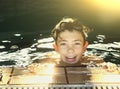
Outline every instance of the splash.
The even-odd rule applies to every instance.
[[[0,52],[0,66],[20,66],[25,67],[31,63],[35,60],[39,59],[48,58],[46,57],[58,58],[59,56],[54,50],[52,45],[53,43],[53,39],[50,37],[46,38],[40,39],[35,43],[33,44],[29,47],[21,49],[20,48],[19,50],[17,45],[12,46],[12,50],[15,50],[13,51],[4,51]],[[105,36],[103,35],[100,35],[96,36],[99,40],[96,41],[96,43],[90,44],[89,45],[85,53],[84,54],[85,56],[90,55],[95,55],[99,57],[104,58],[105,61],[115,63],[119,65],[120,63],[120,42],[107,43],[106,45],[104,42]],[[0,46],[3,47],[5,46]],[[16,49],[17,47],[17,51]]]

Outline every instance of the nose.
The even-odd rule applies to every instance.
[[[73,53],[74,52],[74,48],[71,46],[69,46],[67,51],[69,52],[67,53]]]

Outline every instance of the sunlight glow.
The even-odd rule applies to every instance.
[[[50,83],[54,80],[52,79],[54,75],[54,68],[55,64],[51,63],[45,63],[43,64],[35,64],[28,67],[30,68],[28,68],[31,72],[36,73],[34,74],[38,76],[34,78],[32,76],[30,80],[34,81],[34,80],[39,83]]]
[[[44,71],[45,74],[49,74],[53,75],[54,73],[54,66],[55,64],[50,63],[46,63],[42,66],[46,67]]]
[[[114,82],[120,82],[120,76],[116,74],[113,75],[109,74],[96,74],[98,75],[94,75],[91,77],[91,81],[94,82],[107,82],[111,83],[109,82],[114,83],[112,82],[116,83]]]
[[[4,46],[0,46],[0,49],[4,49],[6,47]]]
[[[96,4],[102,8],[116,11],[120,10],[120,0],[95,0],[95,4]]]
[[[10,83],[11,84],[48,84],[53,82],[54,70],[54,64],[46,63],[44,64],[38,64],[40,65],[36,64],[32,65],[28,68],[30,68],[29,71],[31,72],[27,72],[27,74],[20,75],[14,76],[13,75]]]
[[[38,84],[43,83],[44,84],[48,84],[52,82],[52,76],[37,76],[33,75],[35,76],[24,77],[21,81],[21,78],[19,81],[20,85],[21,83],[24,84]]]
[[[14,36],[21,36],[21,34],[14,34]]]
[[[119,18],[120,20],[120,0],[93,0],[91,3],[92,6],[93,4],[93,10],[94,8],[96,12],[98,12],[99,19],[103,24],[108,23],[106,24],[110,23],[108,24],[118,21]]]
[[[44,74],[53,75],[54,73],[54,68],[55,64],[53,63],[42,63],[44,64],[40,63],[34,63],[28,66],[28,70],[32,71],[31,72],[39,75]]]

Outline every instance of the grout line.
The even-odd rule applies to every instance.
[[[67,71],[66,67],[64,67],[66,80],[67,84],[69,84],[68,75],[67,76]]]
[[[14,67],[12,67],[11,73],[9,77],[10,77],[7,83],[8,85],[10,83],[13,71],[14,71]]]

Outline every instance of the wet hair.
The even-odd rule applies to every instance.
[[[55,41],[56,43],[57,41],[57,40],[61,32],[64,32],[66,30],[71,31],[71,32],[75,30],[81,33],[83,37],[83,38],[85,42],[88,36],[89,31],[90,33],[90,29],[86,26],[81,23],[78,19],[74,18],[63,18],[54,28],[51,32],[51,35]]]

